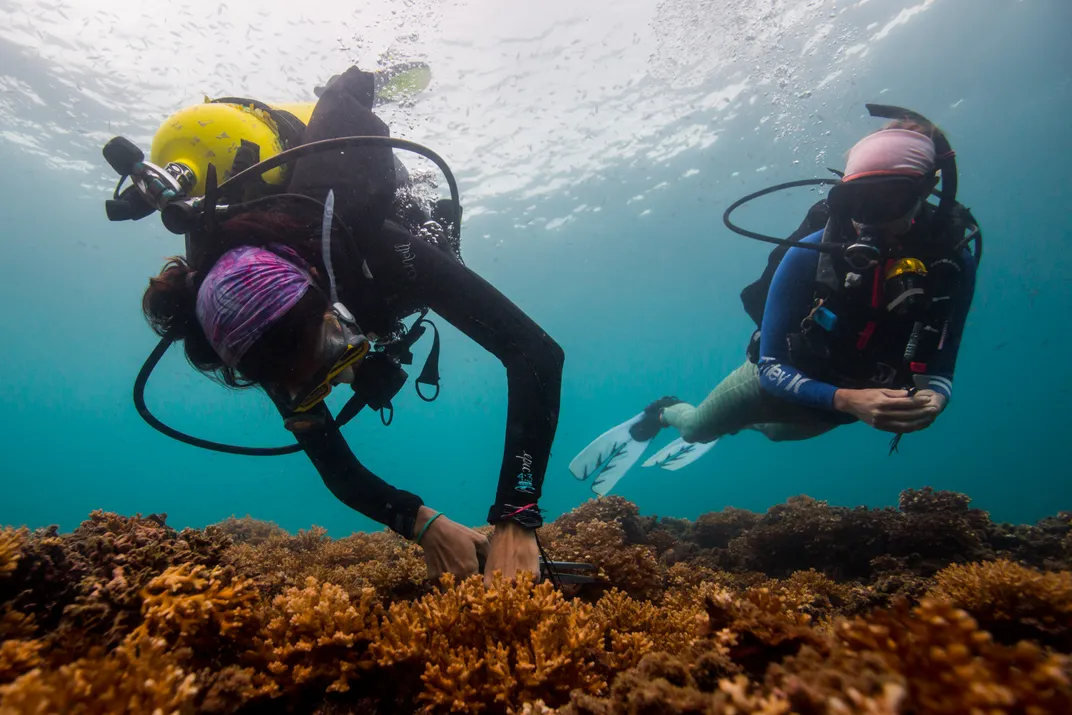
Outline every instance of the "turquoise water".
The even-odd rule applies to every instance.
[[[310,17],[290,26],[286,9],[262,21],[225,6],[198,23],[197,41],[165,65],[125,38],[149,31],[134,21],[86,27],[76,10],[57,5],[29,20],[34,5],[14,3],[0,11],[0,158],[0,221],[5,279],[0,285],[1,438],[5,454],[0,523],[74,527],[91,510],[168,513],[172,526],[196,526],[247,513],[293,530],[319,523],[336,535],[377,526],[333,499],[304,455],[257,459],[209,453],[170,440],[143,424],[131,404],[132,379],[156,340],[140,316],[140,297],[148,279],[183,243],[152,218],[133,224],[108,224],[102,207],[113,181],[98,148],[120,132],[143,144],[166,115],[206,93],[260,96],[271,101],[309,101],[313,85],[350,64],[385,52],[429,61],[434,83],[413,105],[384,111],[395,136],[423,141],[444,155],[459,176],[467,216],[462,245],[468,264],[534,317],[566,350],[561,417],[542,505],[553,517],[592,495],[565,467],[590,439],[665,393],[696,402],[741,361],[751,328],[737,292],[763,270],[768,247],[732,235],[720,224],[729,202],[771,183],[823,175],[861,135],[879,126],[862,108],[867,100],[910,106],[944,127],[958,153],[961,198],[983,224],[986,248],[949,409],[930,430],[904,438],[900,455],[886,457],[888,436],[857,424],[805,443],[771,444],[753,432],[724,440],[704,459],[677,473],[635,469],[614,490],[650,514],[690,517],[731,505],[760,511],[800,492],[841,505],[895,505],[900,489],[925,485],[967,492],[997,520],[1030,521],[1072,506],[1067,459],[1072,252],[1066,214],[1072,201],[1068,164],[1072,153],[1069,27],[1072,6],[1061,0],[931,0],[914,3],[745,3],[541,3],[542,13],[514,19],[491,3],[407,6],[402,20]],[[498,362],[441,321],[443,393],[434,405],[419,401],[409,385],[397,398],[394,425],[384,428],[375,414],[363,414],[344,430],[355,453],[370,469],[462,522],[480,524],[494,495],[506,407],[505,374]],[[197,374],[173,350],[152,378],[146,399],[175,427],[207,438],[253,445],[285,444],[288,436],[263,394],[227,391]],[[769,198],[740,212],[739,221],[759,231],[790,233],[817,196],[806,189]],[[304,33],[288,51],[286,32]],[[264,56],[266,34],[276,55]]]

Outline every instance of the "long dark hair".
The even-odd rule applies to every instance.
[[[142,300],[143,314],[156,334],[183,341],[187,360],[199,371],[232,388],[245,388],[283,379],[292,364],[295,351],[312,344],[330,301],[321,290],[309,289],[299,302],[257,340],[235,367],[225,365],[210,344],[196,316],[197,292],[205,276],[218,259],[229,250],[242,246],[266,247],[276,244],[290,246],[321,277],[323,270],[318,241],[319,220],[302,219],[302,213],[276,211],[248,212],[222,223],[214,234],[212,245],[196,267],[183,256],[171,256],[157,276],[151,277]]]

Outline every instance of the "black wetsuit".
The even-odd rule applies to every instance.
[[[374,278],[368,281],[360,269],[360,259],[350,254],[341,271],[338,257],[333,250],[340,300],[352,311],[364,331],[385,335],[401,319],[427,306],[501,360],[507,371],[509,398],[504,451],[495,498],[487,520],[494,523],[521,507],[538,502],[558,419],[563,351],[545,331],[495,288],[444,251],[413,235],[388,218],[394,194],[394,159],[390,149],[366,148],[321,153],[298,161],[288,189],[323,201],[329,189],[335,192],[335,212],[350,228]],[[410,539],[417,511],[423,503],[419,496],[394,487],[370,472],[357,460],[323,404],[317,408],[326,419],[326,427],[298,433],[297,438],[332,493],[344,503]],[[331,82],[320,97],[303,139],[304,143],[341,136],[364,135],[388,136],[387,126],[372,113],[373,76],[352,68]]]

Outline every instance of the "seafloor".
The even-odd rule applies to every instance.
[[[125,517],[97,511],[71,534],[10,528],[0,531],[0,715],[28,713],[319,713],[604,713],[925,714],[1072,713],[1072,529],[1067,511],[1032,525],[995,524],[964,495],[927,490],[902,492],[898,509],[839,508],[801,496],[761,514],[730,508],[691,521],[638,516],[637,507],[617,496],[586,503],[540,530],[551,559],[594,563],[602,569],[601,582],[564,592],[524,579],[485,590],[480,579],[426,584],[420,550],[386,531],[331,540],[318,528],[292,536],[270,523],[234,518],[201,530],[169,528],[163,515]]]

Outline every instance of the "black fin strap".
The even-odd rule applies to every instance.
[[[427,324],[432,327],[434,335],[432,347],[430,351],[420,374],[415,381],[415,388],[418,395],[424,402],[431,402],[438,398],[441,389],[439,369],[440,341],[438,330],[434,323],[426,319],[422,318],[419,322]],[[427,397],[422,393],[420,388],[422,384],[435,386],[435,392],[431,397]]]

